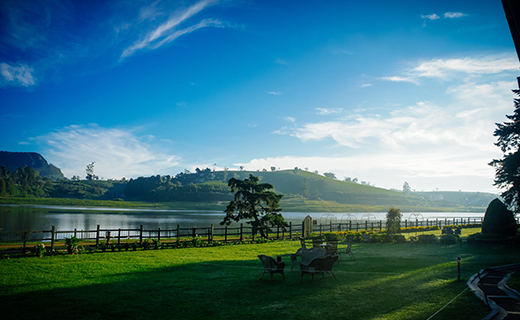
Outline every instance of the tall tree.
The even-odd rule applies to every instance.
[[[98,178],[98,176],[94,175],[94,168],[95,162],[91,162],[93,163],[87,165],[86,168],[86,179],[89,180],[97,180]]]
[[[403,193],[408,194],[412,193],[411,192],[411,188],[408,182],[405,181],[403,185]]]
[[[520,213],[520,98],[514,98],[515,110],[513,115],[506,115],[507,119],[511,120],[501,124],[497,123],[497,127],[494,132],[494,136],[498,137],[498,141],[494,144],[501,148],[504,155],[502,159],[495,159],[488,164],[495,168],[495,176],[494,185],[504,190],[501,194],[505,204],[509,209],[516,213]],[[520,90],[512,90],[518,96],[520,96]]]
[[[267,233],[269,228],[269,224],[282,227],[288,226],[281,213],[282,208],[279,208],[279,202],[283,196],[272,192],[273,186],[267,183],[258,183],[259,178],[250,173],[249,178],[242,180],[234,178],[229,179],[228,185],[235,194],[233,199],[225,210],[226,215],[220,225],[230,225],[233,221],[238,222],[243,219],[251,219],[247,223],[252,225],[254,233],[259,232],[263,238],[267,237]]]
[[[401,227],[401,219],[402,215],[400,209],[396,208],[392,206],[389,210],[386,215],[386,220],[387,234],[392,235],[390,234],[395,234],[400,233]]]

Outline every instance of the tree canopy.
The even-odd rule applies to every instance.
[[[515,105],[515,110],[513,115],[506,115],[507,119],[511,120],[500,124],[496,124],[497,127],[494,132],[494,136],[498,137],[498,141],[494,144],[501,148],[504,155],[503,159],[495,159],[488,164],[495,168],[495,176],[494,185],[504,190],[501,195],[507,207],[516,213],[520,212],[520,99],[516,98],[514,101]],[[520,97],[520,90],[512,90],[516,95]]]
[[[279,208],[279,202],[283,196],[275,193],[271,190],[273,186],[267,183],[259,183],[259,178],[250,173],[249,178],[242,180],[234,178],[229,179],[228,185],[234,193],[234,200],[232,200],[225,210],[226,215],[220,225],[230,225],[233,221],[238,222],[243,219],[251,219],[247,223],[252,225],[254,233],[259,232],[264,239],[268,235],[269,224],[286,228],[287,224],[281,213],[282,208]]]

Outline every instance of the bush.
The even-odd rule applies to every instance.
[[[448,234],[446,235],[442,235],[440,239],[441,246],[442,245],[449,245],[458,244],[460,241],[460,237],[457,235],[452,234]]]
[[[76,252],[79,241],[79,239],[74,236],[69,237],[71,238],[67,238],[65,239],[67,248],[67,252],[70,254]]]
[[[437,241],[437,237],[435,235],[431,234],[427,234],[425,235],[420,235],[416,237],[410,237],[411,241],[420,243],[425,244],[431,244],[436,242]]]
[[[37,244],[32,250],[32,254],[33,253],[38,257],[40,258],[44,256],[46,252],[45,245],[43,243],[39,243],[41,244]]]

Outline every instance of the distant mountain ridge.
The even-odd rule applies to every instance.
[[[41,154],[33,152],[18,152],[0,151],[0,166],[5,166],[9,171],[14,172],[18,170],[18,168],[25,166],[31,167],[37,171],[38,171],[41,177],[47,177],[53,179],[64,179],[65,177],[60,169],[53,165],[48,163],[47,161]]]

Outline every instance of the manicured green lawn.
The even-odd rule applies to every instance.
[[[0,310],[2,319],[253,319],[427,319],[445,306],[433,319],[481,319],[488,314],[488,309],[467,287],[466,282],[474,273],[483,268],[519,262],[520,254],[518,248],[502,246],[475,248],[466,244],[444,247],[439,245],[399,244],[354,244],[355,261],[344,255],[334,266],[335,280],[329,275],[312,280],[307,274],[301,282],[299,270],[291,271],[289,255],[298,249],[299,241],[279,241],[264,244],[234,245],[221,247],[153,250],[149,251],[96,253],[79,255],[79,264],[74,255],[0,260]],[[286,281],[276,274],[271,282],[267,275],[259,281],[263,270],[257,254],[281,255],[286,264]],[[459,255],[462,259],[461,281],[457,281],[457,268],[456,259]],[[447,304],[460,294],[451,304]]]

